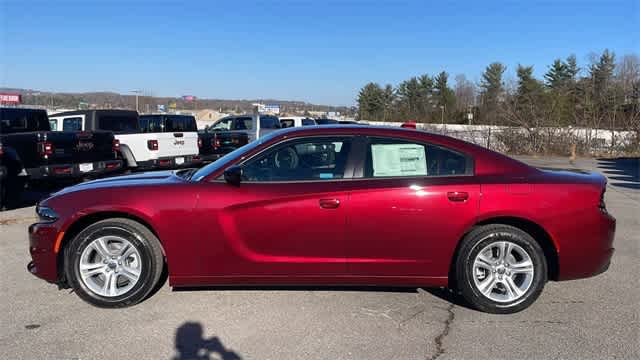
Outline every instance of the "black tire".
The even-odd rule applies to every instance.
[[[498,314],[507,314],[519,312],[530,306],[540,295],[547,280],[547,265],[543,250],[537,242],[527,233],[513,226],[498,224],[493,224],[474,228],[463,240],[456,261],[455,269],[456,285],[463,296],[474,308],[484,312]],[[474,283],[474,261],[479,252],[487,246],[500,241],[507,241],[517,245],[527,253],[533,264],[533,276],[530,284],[524,294],[512,301],[503,302],[495,301],[482,293]]]
[[[65,273],[69,284],[80,298],[94,306],[106,308],[120,308],[134,305],[145,299],[150,292],[154,289],[162,273],[164,261],[162,249],[159,241],[153,233],[143,225],[135,221],[124,218],[113,218],[104,220],[91,224],[74,237],[65,250],[64,256],[65,260],[64,265]],[[109,297],[100,295],[92,291],[81,279],[79,267],[81,255],[85,248],[99,237],[107,235],[126,236],[126,240],[130,242],[140,254],[141,271],[138,279],[134,286],[126,292],[118,296]]]

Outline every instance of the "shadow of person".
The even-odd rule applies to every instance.
[[[221,341],[216,337],[205,339],[203,337],[204,332],[201,324],[194,322],[186,322],[179,327],[176,331],[175,340],[175,345],[177,354],[172,360],[208,360],[212,359],[231,360],[241,360],[240,356],[234,352],[225,348]]]

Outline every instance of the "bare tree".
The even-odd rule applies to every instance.
[[[470,109],[476,105],[476,88],[473,82],[469,81],[464,74],[460,74],[455,76],[455,86],[454,90],[456,98],[456,107],[458,111],[466,111]]]

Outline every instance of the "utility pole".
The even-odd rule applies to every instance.
[[[445,105],[440,105],[441,113],[442,132],[443,133],[444,133],[445,127],[444,123],[444,119]]]
[[[136,108],[137,113],[139,110],[139,95],[143,92],[140,90],[132,90],[134,91],[130,91],[135,94]]]

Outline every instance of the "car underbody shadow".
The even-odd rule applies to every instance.
[[[346,285],[342,286],[332,285],[323,286],[317,285],[310,286],[300,285],[267,285],[263,286],[255,285],[224,285],[222,286],[173,287],[171,291],[178,292],[205,291],[289,291],[297,292],[318,291],[353,292],[377,292],[400,293],[420,293],[422,289],[431,295],[439,298],[454,305],[473,310],[475,310],[458,292],[447,288],[402,287],[398,286],[360,286]]]
[[[199,286],[173,287],[172,291],[178,292],[201,291],[295,291],[299,292],[310,291],[328,291],[351,292],[386,292],[413,293],[417,292],[417,287],[403,287],[381,286],[328,285],[324,286],[320,285],[221,285],[217,286]]]

